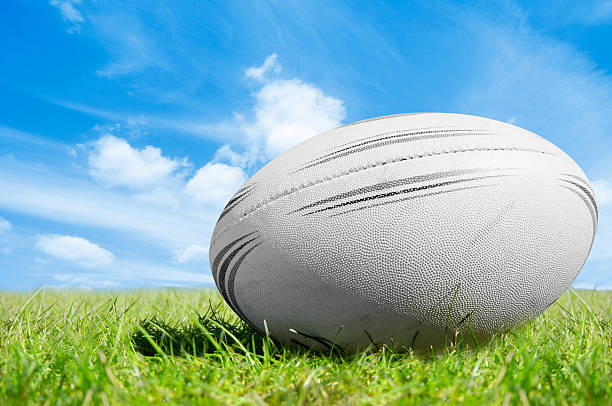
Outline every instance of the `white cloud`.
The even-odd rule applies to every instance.
[[[115,261],[114,255],[109,251],[83,238],[65,235],[58,235],[54,234],[40,236],[35,248],[40,251],[57,258],[75,262],[86,267],[110,265]]]
[[[62,18],[65,22],[69,23],[69,27],[67,31],[70,33],[79,32],[81,27],[81,23],[85,21],[80,11],[76,9],[75,5],[81,4],[81,0],[50,0],[50,4],[58,8],[61,14]]]
[[[174,251],[174,259],[176,263],[184,263],[196,261],[206,257],[209,251],[208,245],[191,244],[183,249]]]
[[[213,162],[229,162],[232,166],[245,167],[248,163],[248,156],[245,154],[236,153],[229,145],[225,144],[217,150],[213,159]]]
[[[608,204],[612,202],[612,183],[606,179],[602,178],[591,182],[595,193],[596,200],[599,206],[603,206]]]
[[[248,68],[245,74],[246,77],[260,81],[265,80],[266,76],[269,72],[278,73],[281,71],[282,67],[278,62],[278,55],[274,53],[267,57],[262,66],[258,67],[252,67]]]
[[[2,217],[0,217],[0,233],[3,233],[11,230],[12,226],[11,223]]]
[[[208,163],[199,169],[195,175],[189,180],[185,186],[185,192],[199,203],[207,204],[213,207],[222,207],[246,180],[246,175],[242,169],[221,163]]]
[[[276,54],[269,55],[262,66],[249,68],[245,73],[246,77],[256,80],[261,86],[254,94],[255,102],[250,115],[253,119],[245,120],[243,114],[235,114],[235,121],[240,123],[242,129],[247,138],[242,144],[245,148],[243,153],[237,153],[225,145],[218,150],[216,159],[229,161],[234,165],[252,167],[265,162],[303,141],[324,131],[340,126],[347,115],[342,101],[326,94],[320,88],[296,78],[288,80],[276,78],[272,80],[265,76],[271,71],[280,73],[281,67]]]
[[[166,182],[175,172],[179,168],[186,165],[185,161],[181,161],[174,159],[169,159],[161,155],[161,150],[152,146],[147,146],[141,150],[133,148],[123,139],[110,135],[106,135],[93,143],[93,150],[89,155],[89,163],[91,176],[110,186],[124,186],[136,189],[146,188]]]
[[[253,138],[263,140],[265,156],[270,159],[303,141],[323,131],[338,127],[347,115],[342,101],[327,95],[320,89],[310,84],[302,82],[298,79],[291,80],[278,80],[268,83],[256,94],[255,115],[255,122],[245,126],[246,132]]]

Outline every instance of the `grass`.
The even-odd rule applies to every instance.
[[[214,291],[157,290],[114,293],[90,293],[41,290],[33,294],[0,293],[0,405],[53,404],[218,404],[436,404],[589,404],[612,404],[612,292],[570,291],[537,319],[476,348],[449,347],[440,355],[421,358],[384,349],[347,356],[283,348],[255,334],[228,311]]]

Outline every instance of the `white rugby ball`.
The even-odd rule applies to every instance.
[[[375,343],[390,345],[399,350],[440,348],[453,335],[482,338],[516,325],[541,313],[571,285],[587,258],[597,226],[597,209],[592,190],[584,173],[570,157],[546,139],[510,124],[476,116],[439,113],[416,113],[381,117],[357,122],[320,134],[283,153],[252,176],[227,204],[216,225],[210,246],[210,264],[217,287],[228,305],[248,324],[286,344],[323,348],[332,344],[351,352]]]

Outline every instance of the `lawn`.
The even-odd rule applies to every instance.
[[[450,346],[437,356],[417,357],[408,353],[395,353],[387,348],[350,355],[281,348],[269,340],[255,335],[222,304],[216,292],[211,290],[161,290],[102,293],[39,290],[28,294],[0,293],[0,404],[161,404],[411,404],[578,404],[612,404],[612,292],[569,291],[536,320],[473,348]]]

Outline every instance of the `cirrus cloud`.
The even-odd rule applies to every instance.
[[[81,27],[81,23],[85,21],[81,13],[74,5],[81,4],[81,0],[51,0],[50,5],[58,8],[63,20],[69,24],[67,31],[69,33],[79,32]]]

